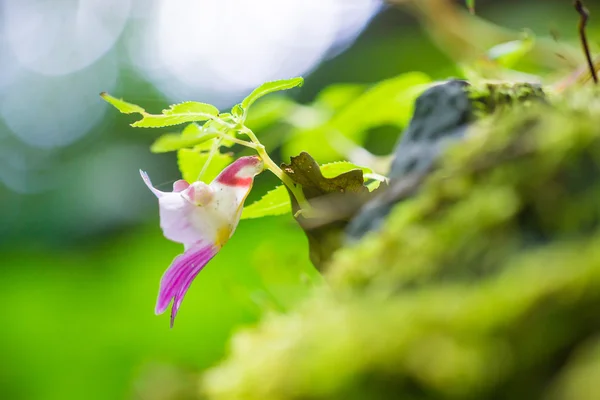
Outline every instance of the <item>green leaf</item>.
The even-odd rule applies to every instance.
[[[334,162],[322,165],[320,167],[323,177],[328,178],[332,178],[336,177],[341,174],[345,173],[352,170],[359,169],[363,171],[363,173],[371,173],[373,172],[370,168],[358,166],[350,162],[346,161],[342,161],[338,162]]]
[[[315,103],[333,111],[338,111],[361,95],[365,91],[366,86],[362,84],[349,84],[333,84],[328,86],[321,91],[315,99]]]
[[[331,122],[333,127],[351,139],[356,140],[362,143],[365,131],[373,127],[392,124],[401,128],[407,125],[411,117],[414,106],[414,102],[419,95],[430,86],[431,80],[427,75],[417,72],[409,72],[393,78],[380,82],[358,97],[333,118]]]
[[[241,104],[237,104],[233,106],[231,110],[231,113],[236,120],[239,121],[243,121],[244,115],[244,110]]]
[[[215,121],[211,121],[213,120],[207,122],[201,127],[203,134],[211,134],[219,133],[223,135],[220,140],[220,146],[230,148],[235,144],[233,141],[228,139],[228,137],[236,137],[236,131],[226,128],[222,126]],[[202,149],[210,149],[210,143],[205,143],[200,145]]]
[[[188,101],[180,103],[171,105],[169,109],[163,110],[163,114],[168,115],[195,114],[204,114],[208,116],[206,119],[210,119],[210,117],[219,115],[219,110],[214,106],[210,104],[198,102]]]
[[[262,99],[253,105],[252,112],[248,114],[244,123],[246,126],[255,131],[260,131],[278,123],[287,115],[292,112],[296,105],[294,102],[285,96],[281,95],[274,95],[263,99]]]
[[[209,124],[214,121],[209,121],[202,126],[195,123],[188,124],[181,133],[182,136],[188,138],[198,138],[204,135],[209,135],[214,137],[218,131],[216,128],[213,129],[209,127]],[[201,151],[207,151],[211,149],[213,144],[213,140],[209,140],[200,142],[194,146],[194,150]],[[231,147],[226,145],[222,140],[221,145],[225,147]]]
[[[130,125],[137,127],[157,128],[162,127],[197,121],[207,121],[219,115],[218,109],[211,104],[190,101],[177,104],[171,105],[169,109],[163,110],[162,114],[155,115],[147,113],[144,109],[137,105],[123,101],[103,92],[100,96],[115,107],[121,112],[126,114],[139,113],[144,117]]]
[[[203,143],[208,142],[217,137],[216,133],[208,134],[201,133],[195,136],[172,133],[169,134],[166,134],[158,138],[151,146],[151,151],[155,153],[160,153],[173,151],[185,148],[191,148]]]
[[[497,63],[506,68],[512,68],[528,54],[532,50],[535,43],[535,37],[530,32],[525,32],[523,39],[502,43],[493,47],[487,52],[489,59]]]
[[[122,113],[126,114],[139,113],[145,113],[145,110],[141,107],[135,104],[130,103],[126,102],[121,99],[118,99],[103,91],[100,95],[103,99],[112,105],[116,108]]]
[[[183,179],[190,183],[197,181],[200,173],[209,158],[209,152],[201,152],[190,149],[182,149],[178,151],[178,165]],[[213,156],[203,175],[201,180],[206,183],[210,183],[224,168],[233,162],[233,156],[230,154],[224,154],[217,151]]]
[[[231,122],[235,122],[235,120],[232,114],[230,113],[221,113],[218,115],[220,119],[226,122],[233,123]],[[215,122],[217,121],[212,121]]]
[[[317,159],[325,162],[341,158],[348,158],[349,144],[361,146],[365,140],[367,132],[371,129],[389,125],[397,127],[398,133],[409,123],[414,107],[414,102],[419,95],[430,86],[431,80],[427,75],[417,72],[409,72],[381,82],[373,86],[347,104],[324,124],[320,126],[306,128],[298,126],[288,142],[283,145],[284,156],[289,156],[304,151],[308,152]]]
[[[246,207],[244,207],[242,214],[241,219],[248,219],[287,214],[291,213],[291,204],[288,193],[284,185],[280,185],[275,188],[264,195],[261,199]]]
[[[196,102],[185,102],[170,106],[170,108],[162,111],[164,113],[158,115],[143,113],[143,118],[140,120],[133,123],[132,126],[137,127],[155,128],[168,126],[197,121],[206,121],[220,114],[217,108],[209,104]]]
[[[185,127],[181,133],[182,136],[191,137],[196,137],[202,134],[203,132],[203,127],[202,127],[195,123],[191,123]]]
[[[300,185],[307,200],[314,209],[315,216],[298,214],[299,206],[296,201],[292,199],[292,211],[295,215],[296,220],[304,231],[309,241],[309,247],[310,259],[317,269],[323,268],[336,250],[343,244],[344,230],[350,218],[371,198],[372,194],[364,184],[363,171],[348,163],[341,165],[330,166],[330,171],[351,169],[331,178],[324,177],[322,170],[311,156],[305,152],[301,152],[298,156],[292,157],[289,165],[282,164],[282,170],[295,182]]]
[[[260,86],[251,92],[241,103],[241,107],[247,112],[248,108],[257,100],[262,97],[270,93],[279,91],[286,90],[302,85],[304,81],[302,77],[297,77],[289,79],[273,81],[264,83]]]
[[[291,212],[291,204],[289,196],[285,186],[281,185],[266,194],[259,200],[244,208],[241,219],[259,218],[266,216],[273,216],[287,214]],[[346,161],[341,161],[327,164],[320,166],[321,173],[323,178],[330,179],[335,178],[350,171],[357,170],[361,170],[365,173],[369,173],[373,172],[369,168],[361,167]]]
[[[366,186],[370,192],[372,192],[380,187],[382,182],[378,180],[373,180],[373,181],[367,184]]]

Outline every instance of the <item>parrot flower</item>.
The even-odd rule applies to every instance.
[[[227,167],[209,184],[199,181],[190,184],[184,180],[179,180],[174,183],[172,192],[164,192],[154,188],[146,172],[140,171],[142,178],[148,187],[158,198],[159,203],[160,223],[164,236],[168,239],[184,245],[184,252],[176,257],[161,279],[158,297],[155,311],[157,315],[163,313],[173,300],[170,324],[172,328],[177,313],[185,295],[193,280],[203,268],[217,253],[233,234],[240,219],[244,202],[251,189],[254,177],[263,170],[263,162],[256,156],[241,157]]]

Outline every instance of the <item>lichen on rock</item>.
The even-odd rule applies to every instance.
[[[492,398],[531,399],[600,399],[598,386],[600,321],[600,99],[595,92],[579,91],[547,102],[506,106],[470,127],[464,139],[445,150],[438,167],[426,178],[417,194],[396,204],[382,227],[336,253],[327,271],[328,287],[318,290],[299,307],[284,315],[269,315],[258,325],[234,336],[230,357],[203,377],[203,390],[209,399],[305,400],[310,399],[473,399]]]

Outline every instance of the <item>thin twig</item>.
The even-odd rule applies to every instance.
[[[218,137],[212,145],[209,154],[198,175],[196,181],[200,181],[204,175],[215,154],[218,152],[221,144],[222,139]]]
[[[580,38],[590,71],[593,80],[595,84],[598,84],[598,78],[597,74],[592,58],[590,51],[586,33],[586,28],[589,18],[589,12],[581,0],[574,0],[574,6],[576,10],[580,15],[580,19],[578,27],[579,33]]]

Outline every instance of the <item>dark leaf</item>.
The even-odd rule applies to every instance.
[[[298,214],[295,218],[306,234],[309,240],[310,252],[310,259],[317,269],[323,271],[325,265],[333,253],[342,245],[344,237],[344,230],[349,220],[372,195],[364,184],[363,170],[359,169],[349,171],[332,178],[324,177],[317,163],[308,153],[302,152],[299,156],[292,157],[289,165],[283,164],[281,169],[298,184],[302,186],[302,190],[313,209],[313,215]],[[300,207],[292,196],[292,211],[296,214]]]

